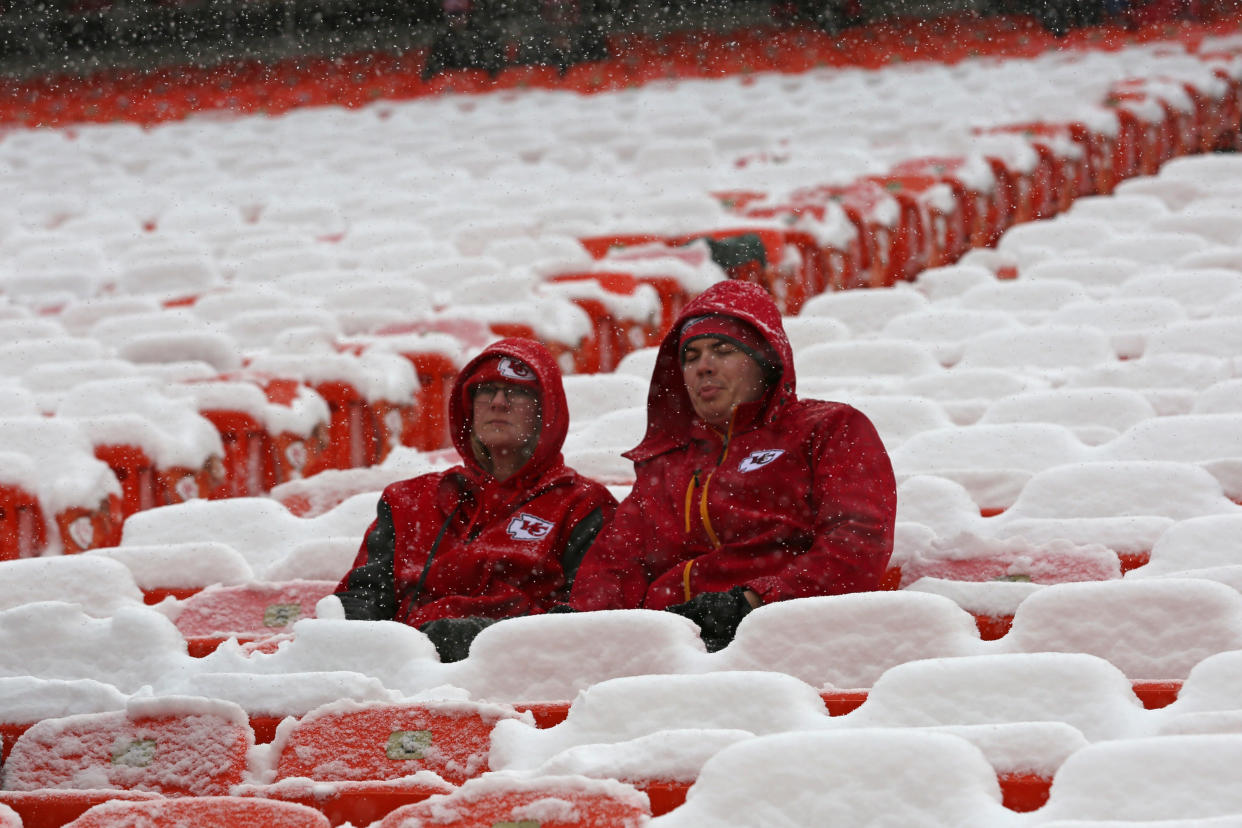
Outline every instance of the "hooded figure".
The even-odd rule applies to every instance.
[[[896,503],[895,480],[889,458],[873,425],[860,411],[841,403],[798,399],[791,348],[777,308],[762,287],[746,282],[724,280],[688,304],[659,347],[648,398],[648,427],[643,441],[625,455],[635,463],[636,484],[579,568],[569,606],[576,611],[623,608],[669,609],[696,620],[709,650],[727,645],[742,617],[756,605],[795,598],[878,589],[892,550]]]
[[[566,467],[560,452],[568,428],[568,411],[559,369],[545,346],[531,340],[504,339],[488,347],[460,371],[450,396],[450,428],[463,465],[395,483],[384,490],[353,567],[335,591],[349,619],[397,620],[423,629],[436,643],[444,661],[463,657],[474,634],[493,619],[540,613],[566,600],[580,560],[617,504],[606,488]]]

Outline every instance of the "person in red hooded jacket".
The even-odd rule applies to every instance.
[[[730,642],[740,620],[757,605],[790,599],[878,589],[891,554],[896,504],[895,479],[887,453],[873,425],[860,411],[841,403],[797,399],[793,355],[776,306],[763,288],[747,282],[724,280],[688,304],[659,346],[648,397],[648,427],[641,443],[625,455],[635,464],[636,484],[581,564],[567,608],[574,611],[623,608],[670,610],[695,620],[710,651]]]
[[[443,661],[463,659],[475,634],[495,619],[539,613],[566,599],[582,556],[615,509],[616,501],[605,487],[565,467],[560,451],[568,428],[568,410],[558,365],[542,343],[520,339],[504,339],[488,347],[465,366],[456,379],[450,399],[450,428],[462,465],[395,483],[385,488],[353,566],[335,590],[348,619],[396,620],[420,628],[435,642]]]

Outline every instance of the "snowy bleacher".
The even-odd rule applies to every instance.
[[[1110,37],[1019,59],[981,58],[692,79],[589,95],[558,88],[442,96],[242,117],[206,115],[143,129],[128,123],[0,132],[0,170],[11,193],[0,218],[0,827],[114,826],[131,817],[194,825],[210,812],[232,825],[648,825],[656,826],[882,824],[959,826],[1242,825],[1239,680],[1242,665],[1242,225],[1242,36],[1220,26],[1122,45]],[[523,617],[484,629],[464,661],[443,664],[422,632],[390,622],[343,621],[324,601],[350,565],[385,484],[450,464],[444,398],[457,368],[497,336],[530,335],[546,342],[567,370],[567,462],[624,495],[634,478],[620,453],[641,438],[654,346],[671,315],[706,286],[728,277],[766,284],[785,308],[803,396],[848,401],[873,419],[891,454],[899,485],[896,542],[885,591],[778,603],[750,613],[727,648],[708,654],[688,619],[644,610]]]

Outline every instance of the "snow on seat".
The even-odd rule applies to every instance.
[[[298,273],[337,269],[336,257],[330,248],[307,241],[296,247],[260,250],[251,252],[232,266],[233,282],[247,284],[258,284],[279,283],[282,278]]]
[[[945,365],[952,365],[960,359],[964,342],[972,337],[992,330],[1021,327],[1018,321],[1010,312],[1002,311],[976,310],[937,306],[929,309],[899,315],[889,320],[880,332],[881,337],[919,341],[931,346],[940,362]]]
[[[887,450],[893,451],[915,434],[941,428],[952,428],[953,424],[941,405],[924,397],[901,395],[877,395],[855,396],[847,394],[836,396],[839,401],[848,403],[863,412],[876,428]]]
[[[1071,303],[1060,308],[1048,318],[1049,324],[1093,327],[1108,335],[1118,357],[1125,359],[1137,358],[1143,354],[1149,334],[1154,330],[1186,319],[1187,311],[1180,303],[1171,298],[1160,296],[1142,297],[1112,297],[1092,302]]]
[[[40,412],[35,395],[21,385],[13,384],[0,385],[0,417],[27,417],[38,416]]]
[[[836,690],[847,691],[869,688],[887,668],[912,660],[977,654],[980,650],[979,636],[973,619],[952,602],[942,597],[898,591],[807,598],[764,606],[749,614],[742,622],[732,643],[711,658],[711,670],[765,670],[789,674],[831,695]],[[844,709],[828,697],[829,710],[837,714]]]
[[[240,311],[229,317],[225,324],[225,329],[243,351],[262,352],[275,346],[282,334],[292,331],[313,331],[324,337],[330,338],[339,337],[343,332],[334,314],[325,309],[290,307],[286,308],[258,308]]]
[[[833,821],[855,826],[912,825],[963,828],[1003,828],[1018,824],[1016,815],[1004,808],[995,772],[980,750],[959,737],[946,734],[897,729],[836,732],[783,733],[758,738],[727,747],[707,761],[684,806],[651,821],[652,828],[722,828],[739,824],[788,826],[799,828],[822,826],[827,814]]]
[[[1000,281],[979,285],[965,292],[954,301],[955,305],[967,310],[1008,312],[1021,322],[1041,322],[1051,313],[1066,304],[1088,300],[1091,296],[1082,285],[1069,279],[1060,280],[1044,278],[1035,280],[1024,279]]]
[[[218,431],[185,400],[168,394],[155,379],[141,376],[116,380],[86,382],[74,388],[63,397],[56,410],[57,418],[80,428],[94,446],[95,452],[114,470],[123,487],[122,507],[126,516],[155,505],[174,503],[210,495],[223,481],[219,463],[224,451]]]
[[[0,341],[6,342],[13,342],[25,340],[53,339],[69,335],[64,327],[58,323],[46,318],[24,318],[18,319],[0,320]]]
[[[1019,605],[1009,634],[996,643],[1002,651],[1019,653],[1058,652],[1086,653],[1104,658],[1135,681],[1181,681],[1196,663],[1214,653],[1242,648],[1242,595],[1224,584],[1198,579],[1176,578],[1150,579],[1058,584],[1033,594]]]
[[[1111,195],[1092,195],[1075,199],[1067,215],[1079,218],[1096,219],[1107,223],[1115,228],[1125,228],[1144,229],[1172,215],[1170,205],[1155,195],[1136,193],[1128,195],[1117,194]]]
[[[1205,316],[1222,301],[1242,290],[1242,274],[1236,270],[1224,268],[1199,268],[1178,267],[1153,269],[1131,277],[1117,287],[1115,296],[1140,298],[1147,297],[1171,299],[1179,303],[1193,316]]]
[[[142,512],[127,520],[120,545],[145,547],[187,543],[223,543],[238,551],[258,578],[265,578],[269,568],[280,562],[288,551],[302,542],[346,535],[360,540],[374,516],[374,497],[368,506],[361,501],[345,511],[332,510],[314,518],[297,518],[277,501],[266,498],[235,498],[213,501],[190,501],[167,508]]]
[[[433,297],[431,291],[421,284],[378,275],[367,278],[364,274],[353,273],[346,284],[337,284],[322,292],[322,307],[334,313],[343,332],[348,335],[378,332],[386,326],[398,324],[427,315],[433,308]]]
[[[813,688],[790,676],[769,672],[719,672],[693,675],[633,676],[598,682],[580,693],[571,705],[565,720],[549,728],[536,728],[532,722],[501,721],[491,735],[491,765],[498,770],[535,770],[563,755],[567,765],[585,758],[583,754],[596,749],[631,767],[623,779],[637,785],[660,781],[685,783],[692,781],[709,743],[719,747],[748,735],[821,729],[829,719],[823,701]],[[653,760],[647,772],[633,767],[636,753],[645,753]],[[655,764],[662,761],[670,765],[667,775],[655,773]],[[599,755],[601,771],[609,764]]]
[[[149,295],[165,300],[182,298],[196,295],[220,285],[224,278],[218,265],[212,258],[206,255],[180,254],[168,254],[161,256],[148,256],[128,262],[120,267],[116,279],[118,288],[124,293],[138,296]]]
[[[1179,322],[1152,332],[1148,340],[1148,354],[1176,357],[1186,355],[1203,355],[1225,358],[1236,356],[1242,347],[1242,327],[1236,317],[1220,317]]]
[[[647,414],[646,406],[641,404],[629,407],[616,408],[591,418],[571,429],[566,438],[564,450],[567,455],[584,450],[589,451],[603,448],[614,449],[618,455],[636,445],[646,432]]]
[[[50,551],[78,552],[88,548],[115,544],[121,527],[120,486],[107,465],[95,457],[88,439],[74,423],[54,418],[40,417],[0,418],[0,454],[6,459],[0,465],[0,497],[4,498],[3,518],[6,525],[0,545],[0,559],[35,556]]]
[[[224,543],[207,541],[161,544],[146,546],[135,545],[117,546],[88,550],[86,556],[93,558],[104,558],[119,562],[128,568],[135,583],[142,592],[146,603],[155,605],[167,597],[185,598],[211,584],[237,584],[254,580],[254,573],[244,557],[232,547]]]
[[[919,273],[913,284],[914,288],[935,303],[954,298],[979,285],[992,283],[995,279],[995,274],[985,267],[960,262],[956,264],[924,269]]]
[[[109,801],[93,806],[64,828],[121,828],[140,824],[149,828],[179,828],[186,825],[207,826],[227,825],[231,828],[329,828],[330,822],[319,810],[297,804],[230,796],[205,796],[160,799],[152,801]]]
[[[1234,245],[1242,241],[1242,215],[1233,210],[1227,210],[1193,202],[1187,208],[1177,213],[1160,218],[1151,225],[1155,231],[1187,232],[1200,236],[1207,242],[1224,245]]]
[[[1233,378],[1233,369],[1229,357],[1203,355],[1199,353],[1152,353],[1152,340],[1149,336],[1147,354],[1140,358],[1080,369],[1071,369],[1065,373],[1064,384],[1069,387],[1122,387],[1137,390],[1149,399],[1158,415],[1179,414],[1187,413],[1201,390],[1221,381]],[[1152,336],[1160,336],[1162,332],[1158,331]]]
[[[195,656],[205,655],[227,638],[235,638],[241,642],[257,642],[286,633],[297,620],[314,617],[316,604],[336,589],[337,581],[296,580],[277,583],[256,582],[226,586],[210,586],[188,597],[166,611],[186,638],[190,655]]]
[[[1226,498],[1217,479],[1194,464],[1159,461],[1113,461],[1093,460],[1050,468],[1033,475],[1007,513],[995,518],[994,531],[998,537],[1022,537],[1037,543],[1062,538],[1080,544],[1100,543],[1114,550],[1122,560],[1123,571],[1145,563],[1158,536],[1176,522],[1203,515],[1236,513],[1239,507]]]
[[[121,563],[103,558],[75,555],[7,561],[0,565],[0,611],[39,601],[64,601],[78,606],[90,616],[106,617],[122,606],[141,606],[144,598],[128,568]]]
[[[71,715],[38,721],[19,737],[4,766],[2,800],[19,810],[36,807],[48,791],[77,791],[84,808],[99,800],[100,791],[124,790],[150,792],[170,796],[228,795],[231,787],[241,783],[246,769],[247,752],[255,743],[245,713],[233,703],[193,697],[132,697],[126,701],[125,710]]]
[[[208,331],[183,331],[173,332],[138,334],[128,339],[117,347],[117,357],[138,364],[152,364],[196,361],[206,363],[219,372],[239,369],[242,364],[242,353],[232,338],[220,332]]]
[[[326,812],[334,825],[347,821],[361,826],[379,818],[396,807],[420,801],[434,794],[442,793],[489,770],[488,751],[492,732],[497,723],[520,715],[508,706],[455,700],[386,702],[356,702],[342,699],[316,708],[297,720],[288,719],[278,727],[272,745],[274,773],[266,783],[235,788],[237,793],[309,804]]]
[[[583,690],[607,679],[637,675],[694,673],[705,669],[705,654],[694,624],[674,614],[641,610],[627,610],[569,614],[548,614],[508,619],[483,630],[472,643],[469,658],[444,666],[445,682],[466,689],[476,698],[513,703],[553,702],[564,706]],[[627,645],[638,637],[645,643],[640,649]]]
[[[450,794],[434,796],[425,801],[395,809],[373,828],[401,828],[414,825],[435,825],[444,828],[494,828],[498,826],[538,826],[542,828],[646,828],[651,810],[646,797],[628,785],[605,779],[587,779],[580,775],[528,777],[520,774],[492,773],[485,777],[469,780]]]
[[[1026,392],[998,399],[992,402],[978,421],[979,425],[1027,422],[1056,424],[1071,429],[1077,438],[1087,445],[1096,445],[1106,442],[1133,425],[1156,416],[1155,410],[1146,398],[1132,389],[1110,388],[1089,389],[1077,388],[1059,388],[1052,390]]]
[[[857,338],[878,334],[889,320],[899,315],[924,310],[931,304],[924,295],[907,287],[894,287],[882,289],[828,292],[807,300],[799,314],[804,317],[827,317],[842,322]]]
[[[891,393],[923,396],[940,403],[953,421],[960,426],[976,422],[991,401],[1021,392],[1048,387],[1047,381],[1042,378],[1023,376],[1014,371],[997,368],[965,368],[956,366],[951,370],[909,379],[891,388]]]
[[[1064,426],[1045,423],[1014,423],[1008,424],[963,426],[922,432],[913,436],[892,453],[893,468],[900,480],[913,475],[935,475],[957,481],[967,489],[983,514],[995,514],[1010,507],[1033,474],[1051,467],[1086,460],[1089,450]]]
[[[1149,562],[1127,573],[1127,577],[1133,579],[1162,576],[1212,568],[1242,565],[1242,556],[1234,539],[1238,530],[1242,530],[1242,514],[1225,514],[1189,518],[1175,523],[1159,536],[1152,548]]]
[[[23,828],[21,816],[6,805],[0,803],[0,828]]]
[[[844,729],[883,727],[888,728],[920,728],[971,725],[1004,725],[1035,722],[1050,722],[1071,726],[1091,742],[1145,736],[1154,725],[1149,712],[1142,707],[1127,676],[1104,659],[1084,653],[1050,652],[1000,653],[907,662],[885,671],[870,689],[865,702],[851,713],[831,719],[830,727]]]
[[[1216,383],[1202,390],[1198,395],[1193,404],[1189,413],[1199,415],[1231,413],[1242,413],[1242,379],[1230,379]]]
[[[1030,248],[1045,248],[1055,250],[1058,255],[1071,255],[1087,251],[1097,246],[1103,241],[1118,235],[1117,225],[1107,220],[1087,217],[1080,214],[1067,213],[1044,221],[1027,222],[1010,227],[1000,238],[996,247],[998,252],[1021,259],[1024,252]]]
[[[782,323],[791,345],[795,353],[814,345],[845,340],[852,336],[846,322],[830,317],[795,316],[783,319]]]
[[[1206,242],[1202,237],[1191,233],[1166,231],[1162,232],[1147,231],[1124,235],[1118,234],[1091,248],[1088,254],[1106,257],[1126,258],[1146,266],[1172,265],[1185,256],[1223,247]]]
[[[1117,287],[1142,269],[1141,265],[1129,259],[1078,254],[1074,256],[1058,257],[1039,263],[1023,270],[1022,281],[1052,281],[1077,283],[1091,295],[1110,296]],[[1079,300],[1074,300],[1061,306],[1077,304]]]
[[[91,679],[45,679],[26,676],[0,677],[0,767],[6,759],[16,739],[33,724],[43,719],[57,718],[73,714],[123,710],[127,696],[111,685]]]
[[[1221,484],[1225,495],[1237,503],[1242,503],[1242,414],[1227,413],[1203,415],[1178,415],[1154,418],[1136,423],[1110,443],[1098,449],[1098,459],[1119,461],[1144,460],[1195,463],[1212,473]]]
[[[1024,329],[1001,329],[983,333],[969,338],[963,343],[962,354],[957,366],[963,368],[1000,368],[1039,375],[1048,374],[1057,375],[1070,369],[1103,366],[1115,362],[1117,358],[1109,339],[1104,333],[1093,327],[1078,325],[1048,325]]]
[[[0,345],[0,369],[4,376],[15,377],[36,372],[43,367],[65,362],[100,359],[110,356],[103,344],[91,338],[74,336],[63,336],[58,338],[25,340]]]
[[[1107,825],[1194,826],[1235,825],[1242,816],[1242,797],[1233,770],[1242,758],[1242,735],[1164,735],[1150,738],[1097,742],[1071,755],[1057,773],[1048,803],[1039,812],[1034,825],[1067,825],[1060,820],[1082,820],[1081,825]]]
[[[89,616],[79,607],[60,601],[31,603],[0,612],[0,677],[22,676],[69,680],[89,678],[113,685],[123,692],[131,693],[146,685],[155,685],[167,674],[190,669],[193,663],[186,654],[184,640],[174,626],[163,614],[145,607],[123,606],[104,619]]]
[[[598,418],[616,410],[645,407],[649,383],[645,379],[629,374],[570,375],[563,378],[571,428],[583,428]]]
[[[254,674],[265,676],[278,676],[302,673],[353,673],[375,679],[385,687],[412,696],[426,692],[432,697],[444,697],[443,686],[449,684],[447,667],[439,663],[435,648],[429,639],[414,628],[396,622],[346,620],[337,600],[330,597],[316,607],[317,618],[305,618],[295,623],[292,635],[281,641],[276,648],[252,649],[229,640],[203,658],[190,662],[194,673]]]
[[[804,349],[793,357],[799,377],[811,381],[831,382],[858,389],[863,392],[884,393],[900,382],[916,377],[936,374],[944,370],[931,348],[917,341],[873,338],[819,344]]]

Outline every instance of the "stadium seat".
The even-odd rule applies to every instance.
[[[223,827],[234,828],[327,828],[330,824],[324,815],[315,809],[290,803],[229,796],[200,796],[129,802],[109,802],[96,805],[69,824],[65,828],[122,828],[138,824],[155,828],[173,828],[190,824],[207,828]]]
[[[124,711],[81,714],[62,718],[45,719],[31,726],[16,742],[4,767],[4,787],[0,800],[22,814],[27,827],[62,825],[89,808],[123,791],[175,796],[227,795],[232,785],[241,783],[248,749],[255,742],[242,709],[228,703],[188,697],[166,697],[159,699],[130,699]]]
[[[589,780],[579,777],[542,777],[531,779],[517,775],[493,774],[484,779],[469,780],[454,792],[395,810],[377,824],[375,828],[393,828],[432,820],[446,828],[492,828],[505,825],[537,825],[542,828],[643,828],[649,824],[650,808],[646,797],[631,787],[611,780]]]
[[[1011,631],[999,643],[1006,651],[1032,653],[1053,651],[1087,653],[1107,660],[1135,681],[1182,681],[1196,663],[1213,654],[1239,648],[1242,637],[1242,605],[1237,592],[1218,582],[1182,578],[1169,578],[1059,584],[1031,595],[1018,606]]]
[[[1135,424],[1156,416],[1154,409],[1146,398],[1132,389],[1110,388],[1061,388],[1056,390],[1032,391],[1001,398],[990,403],[979,420],[980,425],[1025,422],[1038,422],[1055,424],[1071,429],[1080,440],[1090,446],[1108,441]]]
[[[902,314],[926,310],[929,305],[927,298],[917,291],[904,287],[881,290],[848,291],[823,294],[808,301],[800,314],[805,317],[828,317],[844,323],[855,337],[862,337],[878,334],[890,320]]]
[[[1118,358],[1123,359],[1139,358],[1145,352],[1149,334],[1171,324],[1184,320],[1187,316],[1187,309],[1172,298],[1152,296],[1148,297],[1118,297],[1089,302],[1074,302],[1064,305],[1052,313],[1047,320],[1051,325],[1073,325],[1095,327],[1107,335]]]
[[[190,656],[202,656],[215,649],[225,639],[236,638],[241,642],[255,642],[288,632],[298,619],[313,617],[316,602],[335,591],[336,581],[289,581],[282,583],[252,583],[229,586],[210,586],[188,597],[173,611],[175,624],[186,638]]]
[[[6,805],[0,804],[0,828],[23,828],[21,816]]]
[[[416,703],[337,701],[312,711],[285,728],[278,728],[273,745],[277,756],[273,784],[239,789],[241,793],[308,804],[325,812],[333,823],[369,824],[397,807],[426,799],[487,771],[490,734],[498,721],[519,716],[507,706],[456,701]],[[310,789],[303,783],[306,779],[319,783]]]
[[[1242,455],[1242,414],[1226,414],[1169,416],[1144,420],[1134,424],[1114,440],[1098,449],[1098,459],[1108,461],[1137,461],[1142,460],[1195,463],[1212,473],[1220,483],[1226,496],[1236,503],[1242,503],[1242,477],[1236,468]]]
[[[844,732],[776,734],[742,742],[718,753],[706,763],[686,804],[652,821],[653,828],[721,828],[738,823],[807,826],[820,824],[826,814],[852,825],[913,824],[944,826],[1008,826],[1015,816],[1004,808],[996,774],[978,748],[955,736],[896,729]]]

